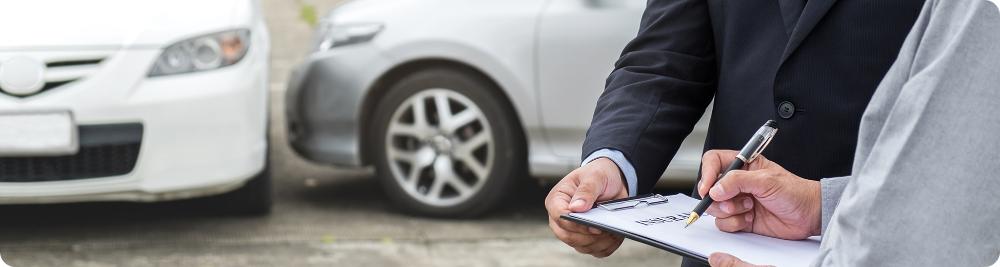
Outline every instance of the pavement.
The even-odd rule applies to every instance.
[[[271,96],[272,100],[272,159],[276,194],[272,215],[256,217],[234,216],[206,208],[207,202],[200,199],[160,203],[95,203],[0,206],[0,253],[8,264],[16,266],[380,266],[678,266],[680,257],[629,240],[611,257],[599,259],[577,253],[554,238],[548,229],[542,201],[550,186],[523,185],[507,205],[481,218],[461,220],[435,219],[407,216],[391,207],[369,170],[342,170],[311,164],[294,155],[286,145],[281,112],[284,87],[291,68],[305,56],[313,30],[302,14],[313,8],[320,16],[340,2],[329,0],[263,0],[263,5],[272,36]]]

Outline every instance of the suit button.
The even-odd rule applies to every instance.
[[[792,118],[795,112],[795,105],[788,101],[784,101],[779,104],[778,109],[778,114],[781,118],[786,119]]]

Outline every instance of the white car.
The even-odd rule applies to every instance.
[[[511,194],[514,182],[529,176],[545,179],[559,179],[580,165],[582,144],[604,82],[626,43],[636,35],[646,0],[516,0],[492,1],[445,0],[356,0],[339,7],[323,18],[315,39],[314,50],[292,76],[286,96],[290,144],[299,154],[315,162],[348,167],[374,166],[389,198],[404,211],[433,216],[471,216],[479,214]],[[704,119],[684,143],[665,174],[671,180],[693,182],[700,162],[707,124]]]
[[[251,0],[176,0],[164,1],[99,0],[89,1],[57,0],[30,0],[0,3],[0,43],[0,203],[38,203],[96,201],[160,201],[222,194],[220,205],[238,212],[265,213],[270,209],[270,179],[267,166],[267,99],[269,38],[258,4]]]

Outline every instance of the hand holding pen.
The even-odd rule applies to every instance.
[[[725,179],[719,180],[719,176],[732,161],[741,161],[735,157],[741,152],[730,150],[712,150],[705,153],[702,162],[702,182],[699,186],[699,193],[703,196],[709,196],[716,201],[708,207],[706,212],[715,217],[715,224],[718,229],[727,232],[750,232],[773,237],[792,240],[802,239],[821,234],[820,217],[820,182],[802,178],[792,173],[762,155],[758,156],[744,169],[739,169],[728,172]]]
[[[752,162],[759,156],[771,141],[777,132],[777,127],[776,122],[772,120],[768,120],[750,139],[740,152],[736,155],[734,160],[730,163],[728,168],[722,174],[719,179],[723,179],[729,172],[740,169]],[[689,216],[685,223],[686,227],[698,220],[714,201],[710,195],[706,195],[698,204]]]

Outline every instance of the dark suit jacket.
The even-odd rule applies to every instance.
[[[600,98],[583,149],[584,157],[604,147],[621,151],[636,169],[640,193],[649,192],[714,96],[714,108],[704,149],[739,149],[767,119],[777,119],[780,131],[764,154],[798,176],[814,179],[850,175],[860,118],[876,87],[895,59],[902,43],[923,5],[923,0],[808,0],[797,23],[788,28],[778,0],[649,0],[637,37],[628,44],[607,81],[606,89]]]

